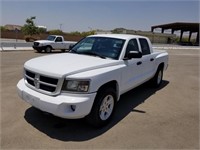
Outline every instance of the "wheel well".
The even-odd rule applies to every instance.
[[[98,90],[98,92],[101,91],[106,88],[113,88],[116,92],[116,96],[118,101],[119,96],[118,92],[119,94],[119,89],[117,81],[113,80],[114,81],[111,81],[102,85]]]
[[[159,64],[158,68],[161,68],[163,71],[164,67],[164,62],[160,63],[162,64]]]
[[[50,47],[52,50],[52,46],[50,45],[46,45],[46,47]]]

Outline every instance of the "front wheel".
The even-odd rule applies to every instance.
[[[46,53],[50,53],[52,50],[53,49],[49,46],[47,46],[45,50]]]
[[[40,49],[35,50],[39,53],[41,53],[43,51]]]
[[[95,99],[92,109],[90,113],[86,118],[88,122],[92,125],[96,127],[100,127],[107,124],[109,122],[113,115],[115,109],[116,99],[116,93],[112,88],[109,88],[99,91]]]
[[[154,87],[158,87],[162,84],[163,78],[163,68],[161,67],[160,66],[157,70],[157,71],[155,75],[152,80],[152,84]]]

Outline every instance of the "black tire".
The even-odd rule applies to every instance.
[[[152,83],[153,87],[157,88],[162,84],[163,78],[163,67],[159,67],[157,70],[156,74],[155,75],[152,79],[152,81],[151,79]]]
[[[46,53],[51,53],[52,49],[50,46],[47,46],[45,50]]]
[[[41,50],[37,50],[38,53],[41,53],[43,51]]]
[[[64,52],[67,50],[63,49],[60,51]]]
[[[103,126],[107,124],[111,119],[113,115],[115,110],[116,100],[116,93],[114,89],[110,88],[104,88],[98,92],[93,105],[92,109],[90,113],[86,118],[87,122],[93,126],[98,128]]]

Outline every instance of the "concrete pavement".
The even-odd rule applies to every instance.
[[[2,47],[1,46],[0,51],[28,51],[35,50],[31,47]]]
[[[86,124],[84,120],[73,120],[63,119],[42,113],[20,99],[17,94],[16,87],[17,82],[23,77],[23,63],[29,59],[48,54],[34,53],[30,51],[15,51],[8,53],[4,52],[0,53],[1,59],[1,86],[0,90],[1,100],[1,149],[199,149],[199,73],[199,51],[190,49],[186,50],[182,49],[175,50],[171,50],[167,50],[169,54],[169,66],[166,72],[164,72],[164,81],[162,85],[159,89],[154,89],[146,85],[141,86],[123,95],[117,105],[116,113],[113,119],[109,125],[101,129],[95,129]]]

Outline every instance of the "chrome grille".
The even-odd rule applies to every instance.
[[[28,82],[26,83],[33,87],[37,90],[47,91],[48,92],[52,93],[56,92],[57,85],[58,83],[58,79],[50,77],[49,77],[36,73],[33,72],[28,70],[25,70],[25,80]]]
[[[34,42],[34,46],[38,46],[39,44],[39,42]]]

